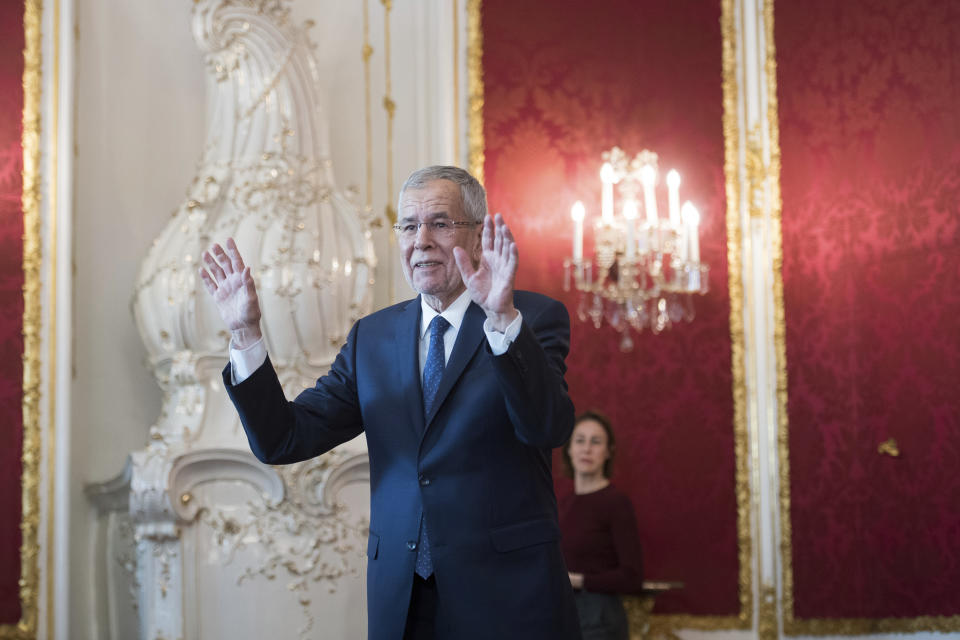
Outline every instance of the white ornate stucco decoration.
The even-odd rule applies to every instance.
[[[319,580],[331,582],[359,566],[363,519],[345,518],[336,496],[345,483],[369,481],[362,440],[326,459],[279,471],[259,464],[252,456],[219,378],[228,354],[228,336],[196,272],[200,255],[212,242],[234,237],[258,285],[266,346],[289,395],[326,371],[354,321],[370,310],[375,262],[369,229],[374,223],[335,187],[316,65],[305,26],[293,25],[287,8],[278,0],[194,0],[193,34],[206,60],[208,84],[208,133],[199,167],[186,198],[143,260],[133,300],[133,311],[153,371],[163,391],[163,408],[146,448],[131,454],[130,509],[136,539],[141,638],[181,638],[193,635],[184,622],[203,594],[191,593],[184,574],[204,584],[203,567],[189,566],[191,555],[184,545],[185,529],[201,521],[209,527],[192,527],[191,536],[205,536],[231,549],[262,545],[261,566],[246,567],[244,576],[266,575],[275,567],[285,567],[303,591]],[[246,486],[255,499],[227,504],[223,500],[238,493],[207,491],[218,483]],[[298,547],[295,543],[310,530],[322,531],[326,537]],[[332,565],[329,552],[353,559]]]
[[[300,464],[279,468],[287,492],[282,500],[252,500],[241,509],[211,506],[201,509],[197,519],[206,527],[225,566],[238,565],[237,556],[253,543],[260,547],[259,562],[245,565],[237,578],[237,585],[262,579],[261,586],[271,592],[274,600],[285,597],[284,592],[292,594],[300,605],[302,623],[296,629],[300,638],[317,637],[310,633],[323,630],[316,628],[314,596],[326,596],[335,592],[338,584],[345,577],[359,577],[361,560],[369,530],[369,520],[365,514],[352,513],[340,500],[342,489],[353,483],[369,484],[369,468],[366,454],[356,454],[336,450]],[[275,586],[271,587],[269,581],[279,580],[286,587],[282,591]],[[333,614],[343,613],[334,609]]]
[[[166,385],[171,377],[191,370],[206,357],[213,356],[221,364],[228,344],[222,324],[196,275],[199,255],[212,243],[233,235],[256,279],[263,312],[263,327],[270,356],[279,371],[313,380],[331,363],[352,322],[370,309],[374,255],[366,223],[359,210],[336,189],[330,160],[327,124],[320,109],[319,80],[305,28],[294,27],[281,3],[269,0],[200,0],[194,4],[193,32],[206,58],[209,98],[207,139],[197,174],[185,200],[143,261],[134,299],[135,316],[158,379]],[[167,432],[164,439],[190,435]]]

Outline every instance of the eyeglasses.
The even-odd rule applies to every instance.
[[[399,237],[403,239],[413,239],[417,234],[421,226],[425,226],[430,234],[434,236],[445,237],[452,237],[458,227],[474,227],[482,223],[471,221],[455,221],[442,219],[426,222],[406,222],[393,225]]]

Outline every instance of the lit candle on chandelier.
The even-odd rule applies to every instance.
[[[626,225],[626,254],[625,256],[628,261],[632,261],[635,257],[636,244],[635,237],[635,220],[637,216],[637,208],[636,203],[632,198],[625,201],[623,209],[623,215]]]
[[[600,175],[602,182],[602,197],[601,208],[602,220],[604,224],[612,224],[613,220],[613,186],[616,177],[613,167],[608,161],[602,165]]]
[[[688,258],[691,263],[700,263],[698,226],[700,221],[700,216],[698,210],[688,201],[684,203],[681,212],[684,225],[684,232],[687,237],[687,242],[680,243],[683,248],[689,247],[689,251]]]
[[[658,215],[654,187],[656,179],[656,170],[652,165],[648,164],[642,167],[641,172],[641,179],[644,195],[644,202],[648,224],[652,227],[658,227]]]
[[[585,215],[585,207],[581,201],[576,201],[571,209],[571,217],[574,222],[573,253],[573,259],[576,264],[582,262],[583,244],[583,222]]]
[[[679,203],[679,194],[678,192],[681,181],[679,173],[674,168],[667,173],[666,179],[668,190],[669,216],[671,227],[675,229],[679,229],[681,224],[681,219]]]

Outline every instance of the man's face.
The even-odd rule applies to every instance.
[[[408,282],[418,293],[436,298],[444,309],[466,289],[453,255],[453,248],[460,245],[477,265],[480,258],[482,226],[459,227],[449,236],[432,232],[427,225],[422,225],[412,238],[399,237],[403,272]],[[430,222],[441,220],[464,222],[469,220],[462,209],[459,185],[447,180],[435,180],[418,189],[408,188],[401,199],[398,220],[399,224]]]

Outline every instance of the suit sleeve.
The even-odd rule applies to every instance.
[[[566,369],[565,358],[569,350],[569,316],[566,309],[560,302],[548,298],[548,303],[537,309],[522,309],[523,319],[519,334],[504,354],[492,358],[506,404],[517,438],[526,444],[540,448],[553,448],[561,446],[573,430],[574,408],[569,397],[564,377]]]
[[[247,378],[238,384],[232,384],[232,373],[230,364],[223,370],[223,381],[229,396],[238,412],[252,451],[259,460],[268,464],[288,464],[308,459],[321,454],[357,436],[363,431],[361,414],[356,389],[355,360],[356,342],[359,324],[355,324],[329,372],[318,380],[315,386],[302,392],[293,402],[287,400],[280,382],[269,358]]]

